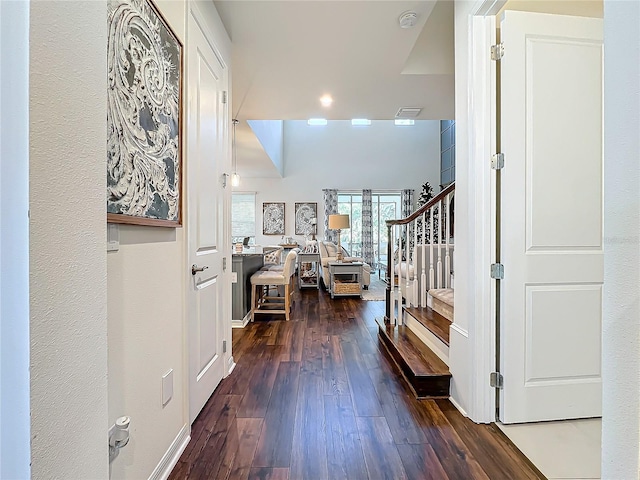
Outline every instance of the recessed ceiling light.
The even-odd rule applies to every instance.
[[[308,120],[308,125],[313,126],[322,126],[327,125],[327,119],[321,118],[312,118]]]
[[[371,120],[367,119],[353,119],[351,120],[352,126],[370,126],[371,124]]]
[[[395,119],[394,123],[398,126],[408,126],[413,125],[415,124],[415,120],[411,119]]]
[[[333,102],[333,98],[330,95],[326,94],[327,95],[323,95],[320,99],[321,104],[325,107],[329,107],[331,106]]]

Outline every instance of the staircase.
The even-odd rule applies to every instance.
[[[450,327],[453,320],[454,293],[451,272],[451,256],[453,245],[450,236],[451,229],[449,212],[454,189],[452,184],[421,208],[405,219],[388,221],[389,246],[388,259],[399,259],[389,264],[386,313],[385,318],[378,320],[379,338],[387,353],[390,360],[396,364],[402,376],[417,398],[440,398],[449,396],[451,374],[448,368]],[[399,238],[397,255],[392,255],[391,246]],[[402,244],[409,246],[403,255]],[[413,233],[413,242],[407,241]],[[390,270],[397,273],[393,276],[389,275]],[[422,225],[417,225],[417,221],[421,221]]]

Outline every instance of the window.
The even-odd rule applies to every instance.
[[[256,231],[256,193],[232,193],[231,220],[232,227],[231,232],[234,241],[241,241],[245,237],[255,237]]]
[[[351,256],[357,257],[361,256],[362,250],[362,194],[338,193],[338,214],[348,214],[350,218],[350,228],[341,231],[341,245],[349,252]]]
[[[386,224],[386,220],[397,219],[401,218],[401,192],[372,192],[372,222],[375,263],[382,264],[386,261],[388,240]],[[351,256],[362,257],[362,193],[338,192],[338,214],[349,214],[351,228],[341,231],[341,243]]]
[[[386,220],[390,220],[402,218],[401,211],[401,193],[390,193],[380,194],[372,193],[372,217],[374,251],[374,257],[378,265],[386,265],[387,258],[388,232],[386,224]]]

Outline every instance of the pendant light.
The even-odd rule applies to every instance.
[[[232,119],[233,132],[232,143],[232,150],[233,172],[231,175],[231,186],[235,187],[239,186],[240,182],[240,177],[237,171],[237,158],[236,135],[236,126],[240,121],[236,119]]]

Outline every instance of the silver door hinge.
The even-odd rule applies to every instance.
[[[495,170],[499,170],[503,168],[504,166],[504,154],[502,153],[499,153],[492,155],[491,162],[491,168]]]
[[[503,58],[504,54],[504,47],[503,43],[498,43],[500,44],[492,45],[491,48],[491,60],[496,61],[498,61]]]
[[[498,372],[492,372],[490,375],[490,386],[496,388],[502,389],[503,387],[503,375]]]
[[[491,278],[496,279],[504,279],[504,266],[500,263],[493,263],[495,264],[491,264]]]
[[[227,91],[223,91],[222,94],[222,103],[225,104],[227,103]]]
[[[223,266],[222,264],[223,271],[226,271],[227,265],[227,257],[223,257]]]
[[[226,353],[227,349],[227,341],[225,340],[223,340],[223,353]]]

